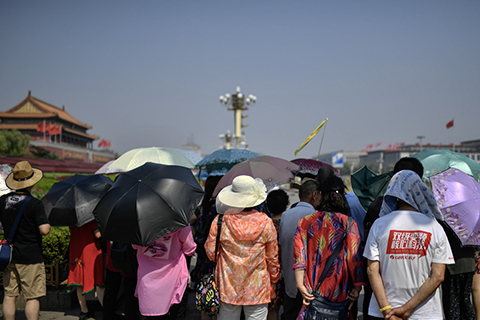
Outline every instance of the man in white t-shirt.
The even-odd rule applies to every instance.
[[[436,219],[443,220],[432,193],[429,189],[413,171],[405,170],[394,175],[386,191],[380,214],[380,218],[376,220],[371,229],[366,244],[364,255],[369,261],[367,270],[374,294],[370,303],[368,314],[382,319],[387,316],[392,319],[443,319],[442,304],[438,288],[444,279],[445,265],[455,263],[447,237],[443,229]]]

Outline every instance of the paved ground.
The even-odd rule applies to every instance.
[[[67,320],[71,319],[72,320],[78,319],[78,315],[80,314],[80,309],[78,305],[76,305],[72,308],[67,310],[49,311],[40,311],[40,320],[64,319]],[[192,291],[190,291],[188,301],[187,315],[186,320],[200,320],[201,318],[199,311],[196,310],[195,305],[195,293]],[[94,310],[94,318],[89,319],[103,320],[102,312],[101,307],[97,301],[88,300],[88,304],[91,309]],[[17,310],[16,320],[26,320],[25,314],[23,310]],[[3,313],[0,309],[0,314],[3,320]],[[118,320],[123,319],[119,315]]]
[[[51,320],[55,319],[76,320],[80,312],[80,309],[77,305],[73,308],[68,310],[50,311],[40,311],[40,320]],[[195,307],[195,296],[194,292],[190,292],[189,294],[187,314],[186,320],[201,320],[200,314]],[[89,303],[93,308],[95,312],[95,317],[90,319],[103,320],[100,305],[90,301]],[[17,313],[16,320],[26,320],[25,313],[20,309]],[[360,296],[359,303],[360,311],[361,309],[361,304],[363,300],[363,292]],[[358,320],[363,320],[363,316],[361,312],[359,312]],[[123,319],[119,316],[119,320]],[[3,313],[2,318],[3,320]]]

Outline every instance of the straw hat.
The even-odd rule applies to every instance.
[[[43,173],[40,169],[32,168],[28,161],[21,161],[16,164],[14,168],[12,173],[7,177],[5,181],[7,186],[11,189],[16,190],[20,190],[32,186],[38,182],[43,178]]]
[[[247,208],[254,207],[264,202],[267,196],[266,187],[262,180],[258,178],[255,179],[252,177],[244,175],[240,175],[233,179],[232,183],[233,184],[222,189],[217,196],[217,200],[221,203],[228,206],[236,208]]]

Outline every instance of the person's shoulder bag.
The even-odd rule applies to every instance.
[[[218,288],[215,281],[215,272],[207,274],[202,277],[197,286],[196,291],[196,306],[197,310],[204,312],[211,317],[217,315],[219,311],[220,301],[219,295]],[[217,261],[217,257],[218,249],[220,241],[221,227],[222,226],[223,214],[219,214],[217,222],[217,235],[215,245],[215,262]]]
[[[13,238],[25,208],[30,199],[34,197],[28,195],[27,198],[23,200],[23,202],[19,211],[16,216],[14,223],[11,229],[8,237],[5,243],[2,243],[0,247],[0,271],[4,271],[7,268],[11,261],[13,252]]]
[[[335,248],[331,256],[330,256],[320,277],[315,290],[313,294],[315,298],[310,303],[306,311],[305,320],[349,320],[349,311],[348,309],[350,301],[348,299],[344,302],[336,303],[328,301],[321,296],[318,292],[321,284],[325,278],[339,252],[343,246],[344,241],[351,224],[352,218],[348,217],[347,226],[342,238]]]

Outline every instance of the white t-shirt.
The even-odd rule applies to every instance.
[[[431,263],[454,264],[454,258],[446,235],[440,224],[435,220],[419,212],[407,211],[394,211],[375,221],[369,233],[363,256],[372,261],[379,261],[380,271],[388,300],[392,308],[400,307],[413,297],[421,286],[431,274]],[[434,293],[420,304],[412,313],[409,319],[443,319],[442,302],[438,288]],[[377,317],[384,318],[373,293],[367,314]]]

